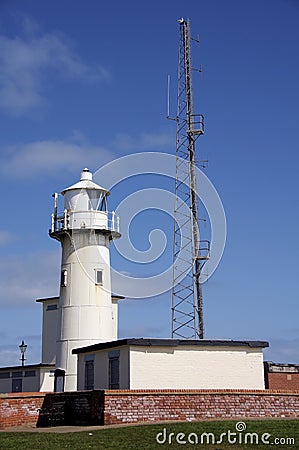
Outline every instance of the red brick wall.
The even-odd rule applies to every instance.
[[[160,390],[156,391],[105,391],[104,423],[109,424],[162,421],[191,420],[197,421],[205,419],[237,418],[288,417],[299,417],[299,391],[288,392],[268,391],[240,391],[218,390],[210,391],[206,390],[200,391],[167,391]]]
[[[43,425],[54,425],[53,420],[46,424],[46,419],[59,408],[62,412],[56,425],[72,425],[136,423],[160,421],[192,420],[197,421],[205,419],[237,418],[290,417],[299,417],[299,391],[249,390],[155,390],[112,391],[107,390],[103,391],[91,391],[54,394],[36,393],[0,394],[0,428],[8,428],[12,426],[31,424],[36,426],[39,415],[38,408],[43,408]]]
[[[285,373],[269,372],[268,375],[268,379],[269,389],[291,390],[299,390],[299,373]]]
[[[7,394],[0,394],[0,428],[7,428],[12,426],[25,425],[35,425],[37,421],[39,413],[38,409],[42,407],[43,401],[44,401],[45,393],[33,393],[29,393]]]

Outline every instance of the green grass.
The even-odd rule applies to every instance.
[[[294,438],[295,444],[274,444],[270,446],[265,444],[253,444],[241,445],[237,443],[229,444],[225,435],[222,442],[214,445],[206,443],[206,437],[204,443],[200,444],[200,435],[205,432],[214,433],[217,441],[222,433],[227,433],[229,429],[235,434],[237,421],[174,423],[154,425],[134,426],[104,429],[93,431],[80,432],[71,433],[5,432],[0,432],[0,449],[7,450],[52,450],[69,449],[74,450],[97,449],[120,449],[137,450],[165,448],[174,449],[193,449],[197,448],[212,450],[264,449],[268,448],[283,449],[299,449],[299,420],[244,420],[247,429],[241,433],[243,442],[246,433],[257,433],[259,440],[263,433],[267,433],[272,436],[268,438],[269,443],[273,443],[275,438]],[[186,437],[180,436],[182,440],[188,440],[188,435],[195,432],[199,439],[199,445],[183,444],[177,443],[175,437],[179,433],[184,433]],[[157,433],[162,433],[165,427],[168,440],[163,445],[156,442]],[[175,433],[170,438],[172,442],[169,445],[169,433]],[[189,439],[195,438],[193,433]],[[162,441],[164,435],[159,435]],[[232,435],[231,440],[236,436]]]

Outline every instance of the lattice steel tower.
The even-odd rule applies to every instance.
[[[196,172],[196,163],[195,144],[198,138],[204,131],[204,123],[202,114],[194,114],[193,103],[191,49],[190,20],[179,19],[180,35],[178,62],[178,98],[176,122],[176,170],[175,193],[176,198],[174,216],[174,253],[172,301],[172,337],[187,339],[204,339],[203,304],[201,278],[202,268],[209,256],[209,242],[200,240]]]

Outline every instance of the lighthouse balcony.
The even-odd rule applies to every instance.
[[[54,213],[52,216],[52,221],[51,232],[54,233],[59,231],[70,230],[88,229],[101,230],[105,230],[109,232],[120,233],[119,218],[114,211],[110,212],[102,211],[80,211],[76,210],[76,211],[65,210],[63,213],[55,215]]]

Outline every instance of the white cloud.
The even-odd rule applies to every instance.
[[[26,179],[38,175],[48,175],[58,170],[71,171],[77,171],[87,165],[91,169],[97,170],[100,161],[102,165],[109,161],[113,157],[112,153],[105,149],[100,147],[95,147],[85,143],[78,143],[65,140],[46,140],[39,141],[7,147],[1,151],[0,166],[0,172],[2,175],[9,174],[9,177]]]
[[[3,246],[10,244],[15,238],[15,235],[12,233],[8,231],[4,230],[0,230],[0,247]]]
[[[20,24],[23,30],[26,35],[33,35],[39,32],[40,28],[39,24],[35,21],[33,17],[27,14],[20,13],[16,15],[19,17],[21,23]]]
[[[42,82],[43,75],[51,71],[66,79],[74,79],[87,82],[92,82],[102,80],[109,78],[109,72],[103,67],[99,67],[89,65],[83,62],[78,54],[73,50],[70,42],[64,34],[56,32],[46,33],[38,33],[38,25],[28,17],[23,20],[23,29],[26,33],[12,38],[2,35],[0,37],[0,107],[13,114],[17,115],[21,114],[34,107],[41,105],[44,101]]]
[[[60,268],[59,249],[55,251],[47,252],[36,252],[29,255],[11,256],[7,256],[0,258],[0,305],[5,306],[28,305],[32,305],[35,299],[41,297],[54,296],[58,294],[59,288],[59,266]]]
[[[58,170],[62,170],[72,172],[80,170],[84,166],[88,166],[92,171],[96,171],[97,169],[115,158],[117,151],[133,151],[161,150],[169,147],[172,139],[168,134],[160,133],[143,133],[135,138],[128,135],[118,135],[114,141],[113,146],[113,151],[103,147],[91,145],[79,131],[75,131],[71,139],[34,141],[26,144],[17,144],[1,149],[0,154],[0,173],[4,176],[8,173],[10,177],[23,179],[30,178],[37,175],[48,175]]]

